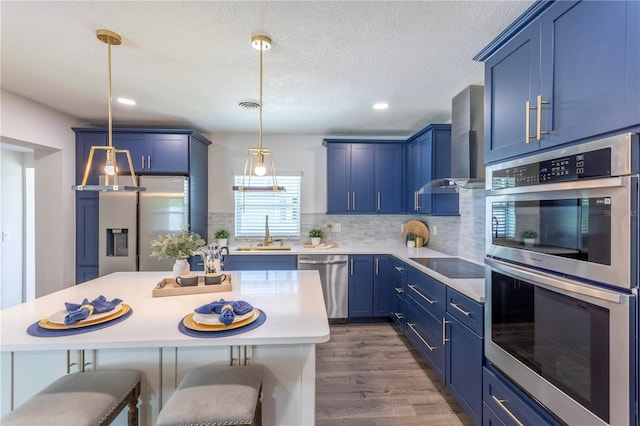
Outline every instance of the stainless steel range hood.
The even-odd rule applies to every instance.
[[[485,168],[483,151],[484,139],[484,86],[478,85],[470,85],[452,99],[451,177],[436,179],[427,183],[420,189],[419,193],[438,192],[450,192],[454,189],[465,188],[469,189],[484,188]]]

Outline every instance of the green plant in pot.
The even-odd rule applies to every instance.
[[[408,233],[410,234],[407,234],[407,239],[406,243],[407,247],[411,248],[415,247],[415,237],[412,233]]]
[[[538,235],[536,231],[534,230],[526,230],[521,233],[521,235],[525,246],[533,246]]]
[[[181,275],[189,273],[190,269],[187,259],[195,254],[200,248],[204,247],[206,243],[199,234],[189,230],[189,225],[184,225],[179,233],[162,235],[151,242],[151,246],[152,252],[150,256],[160,258],[172,258],[176,259],[173,269],[174,278]]]
[[[221,228],[215,231],[215,238],[217,239],[219,248],[220,247],[226,247],[227,245],[227,241],[230,235],[230,233],[227,229]]]
[[[311,240],[312,245],[316,246],[320,244],[322,238],[324,238],[324,232],[323,230],[318,228],[314,228],[309,231],[309,236]]]

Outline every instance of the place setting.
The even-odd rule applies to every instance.
[[[123,321],[130,316],[133,312],[132,308],[120,299],[116,298],[109,300],[103,295],[101,295],[90,301],[86,297],[81,303],[65,302],[65,308],[35,322],[27,328],[27,333],[33,336],[40,337],[54,337],[71,335],[84,333],[108,327]]]
[[[242,300],[236,301],[227,301],[221,298],[210,303],[205,304],[194,309],[194,312],[190,313],[180,320],[178,324],[178,328],[180,332],[186,335],[194,337],[222,337],[242,333],[256,328],[264,323],[266,319],[266,314],[261,310]]]

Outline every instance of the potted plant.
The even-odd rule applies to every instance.
[[[408,233],[410,234],[407,234],[407,241],[406,243],[407,247],[411,248],[415,247],[415,238],[413,234],[412,233]]]
[[[309,237],[311,237],[311,244],[315,246],[316,246],[320,244],[321,240],[324,236],[324,232],[323,230],[318,228],[315,228],[309,231]]]
[[[190,273],[190,268],[187,259],[207,243],[202,239],[200,235],[189,230],[189,225],[181,227],[180,233],[171,234],[167,234],[159,237],[151,243],[152,252],[151,256],[161,258],[176,258],[173,268],[173,278]]]
[[[524,230],[521,235],[525,246],[533,246],[535,243],[535,238],[536,240],[538,233],[534,230]]]
[[[230,233],[227,229],[221,228],[217,230],[216,229],[215,236],[218,242],[218,246],[219,248],[228,246],[227,245],[227,241],[230,235]]]

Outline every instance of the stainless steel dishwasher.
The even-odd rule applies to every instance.
[[[298,266],[298,270],[317,270],[319,273],[328,317],[331,322],[345,322],[348,317],[348,255],[329,255],[311,254],[309,255],[298,255],[297,262]]]

